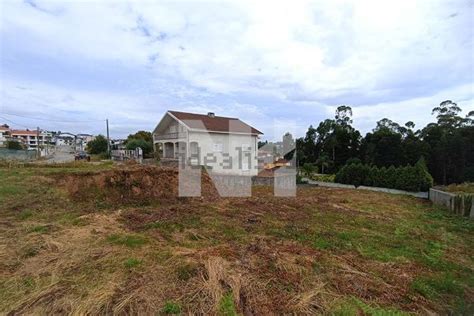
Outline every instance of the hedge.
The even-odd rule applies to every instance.
[[[351,184],[357,187],[362,185],[389,188],[410,191],[414,192],[427,191],[433,186],[433,179],[427,170],[424,160],[421,159],[413,166],[396,167],[392,166],[388,168],[384,167],[380,168],[359,163],[349,163],[342,167],[336,175],[335,182],[345,184]]]

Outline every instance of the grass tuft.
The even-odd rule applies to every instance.
[[[225,316],[237,316],[238,314],[235,306],[232,292],[227,292],[221,299],[219,303],[219,314]]]
[[[167,302],[166,302],[162,310],[163,313],[166,314],[180,314],[181,312],[181,306],[177,303],[169,301]]]
[[[124,263],[125,268],[130,269],[137,267],[142,264],[142,260],[141,260],[134,258],[128,258]]]

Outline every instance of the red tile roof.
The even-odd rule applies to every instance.
[[[28,135],[35,136],[37,135],[37,131],[21,130],[12,130],[11,133],[13,135],[23,135],[27,136]]]
[[[249,133],[250,134],[263,134],[263,133],[238,119],[239,118],[233,118],[216,116],[212,117],[204,114],[197,114],[184,112],[172,111],[167,111],[172,115],[185,124],[190,128],[195,129],[204,129],[208,131],[219,132]]]

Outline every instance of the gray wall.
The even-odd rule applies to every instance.
[[[309,179],[303,178],[309,183],[307,184],[312,184],[317,185],[323,187],[350,189],[365,190],[395,194],[409,195],[415,197],[427,199],[428,197],[428,192],[412,192],[401,190],[384,188],[376,187],[360,186],[356,188],[354,185],[343,184],[328,182],[314,181]]]
[[[473,201],[474,199],[474,195],[470,194],[456,194],[443,191],[435,189],[430,189],[429,194],[429,199],[435,204],[443,206],[447,208],[454,213],[463,216],[467,216],[473,219],[474,217],[474,205]]]
[[[18,150],[13,150],[4,148],[0,148],[0,159],[13,160],[18,160],[25,161],[34,160],[36,157],[37,153],[36,151]]]

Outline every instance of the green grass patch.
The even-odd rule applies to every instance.
[[[181,312],[181,305],[175,302],[169,301],[167,302],[166,302],[162,310],[162,313],[167,314],[180,314]]]
[[[140,266],[142,264],[142,260],[141,260],[134,258],[128,258],[124,263],[125,268],[130,269]]]
[[[147,243],[147,239],[139,235],[126,235],[114,234],[107,237],[107,241],[113,244],[126,246],[131,248],[135,248],[140,247],[145,244]]]
[[[0,185],[0,197],[15,196],[19,195],[23,193],[24,193],[24,188],[21,187],[21,186],[14,184],[9,184],[5,183],[5,184]]]
[[[375,304],[368,304],[359,299],[355,297],[351,297],[338,301],[335,305],[330,315],[339,316],[367,315],[368,316],[405,316],[410,314],[399,310],[394,308],[387,308],[381,307]]]
[[[463,288],[459,281],[450,273],[446,273],[440,276],[439,275],[430,277],[421,277],[414,280],[411,285],[411,288],[415,291],[419,293],[427,298],[432,299],[438,298],[441,295],[450,295],[461,296],[464,292]]]
[[[40,225],[36,225],[38,226],[34,226],[28,230],[30,231],[28,232],[41,233],[45,233],[49,231],[49,227],[48,226]]]
[[[238,315],[234,301],[232,292],[227,292],[221,299],[219,303],[219,314],[225,316],[236,316]]]
[[[331,247],[331,242],[323,237],[317,237],[313,242],[312,246],[317,249],[327,249]]]

